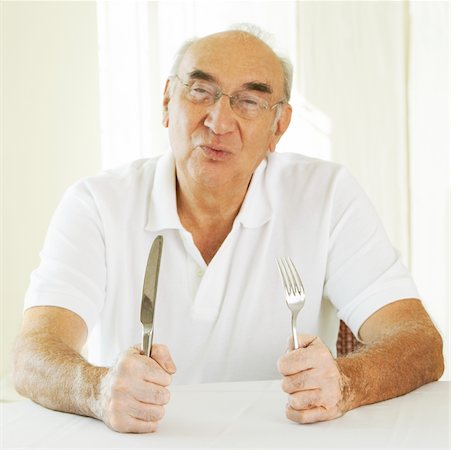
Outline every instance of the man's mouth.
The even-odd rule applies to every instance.
[[[200,147],[205,157],[212,160],[219,161],[224,161],[232,156],[231,152],[223,148],[220,148],[208,145],[201,145]]]

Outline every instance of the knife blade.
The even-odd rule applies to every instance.
[[[153,338],[154,326],[154,315],[157,292],[159,272],[161,258],[163,245],[163,236],[159,235],[153,241],[149,254],[144,279],[142,297],[140,318],[143,328],[142,350],[146,356],[151,356],[151,350]]]

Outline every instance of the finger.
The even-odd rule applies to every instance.
[[[156,431],[158,423],[158,421],[147,421],[135,418],[132,415],[134,411],[131,406],[133,401],[136,405],[139,403],[129,399],[127,403],[123,403],[121,409],[115,408],[110,412],[104,421],[107,425],[107,426],[116,431],[126,433],[147,433]],[[155,414],[156,417],[159,414]]]
[[[312,389],[299,392],[289,395],[288,400],[288,404],[292,409],[299,410],[311,409],[317,407],[323,406],[321,403],[321,394],[320,390],[316,389]]]
[[[139,378],[145,381],[157,384],[161,386],[167,386],[171,383],[172,379],[171,375],[155,360],[144,355],[144,354],[140,354],[134,357],[139,361],[139,367],[135,367],[136,372],[134,374],[139,376]]]
[[[132,433],[152,433],[156,432],[158,428],[159,422],[148,422],[137,419],[134,419],[131,424],[131,428],[129,432]]]
[[[156,344],[152,346],[151,358],[157,362],[164,370],[170,374],[174,374],[176,371],[176,367],[173,361],[167,346],[160,344]]]
[[[330,420],[339,417],[344,414],[337,409],[333,409],[329,410],[323,407],[315,407],[310,409],[306,409],[299,411],[292,408],[288,405],[286,412],[286,417],[291,420],[295,422],[304,424]]]
[[[170,391],[164,387],[154,383],[143,381],[131,389],[131,394],[137,401],[149,404],[164,405],[168,403],[170,399]]]
[[[171,377],[157,362],[150,358],[140,354],[136,348],[131,348],[120,356],[117,362],[110,371],[110,378],[109,376],[110,387],[115,396],[122,394],[126,394],[130,395],[139,401],[158,404],[167,402],[169,399],[169,391],[163,388],[171,383]]]
[[[125,419],[123,418],[119,421],[113,421],[107,424],[110,428],[118,432],[125,433],[152,433],[156,431],[159,423],[151,421],[149,422],[138,419],[132,417],[128,417]]]
[[[304,347],[290,351],[281,356],[278,361],[277,364],[279,372],[283,375],[288,376],[304,370],[308,370],[320,366],[324,357],[329,359],[333,358],[329,350],[318,337],[309,336],[309,339],[303,340]]]
[[[129,415],[135,419],[148,422],[157,422],[163,419],[165,412],[164,407],[159,405],[152,405],[139,402],[135,402],[129,406]]]
[[[283,377],[282,382],[282,390],[287,393],[290,394],[301,391],[317,389],[321,388],[322,382],[317,369],[309,369],[297,373],[292,375]]]
[[[280,357],[277,363],[277,367],[280,374],[284,376],[289,376],[293,375],[302,371],[308,370],[313,368],[311,361],[304,358],[304,349],[297,349]]]
[[[307,370],[313,368],[312,358],[305,358],[307,348],[300,348],[286,353],[279,358],[277,362],[277,368],[280,374],[285,376],[289,376],[304,370]]]

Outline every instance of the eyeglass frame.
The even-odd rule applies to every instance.
[[[223,96],[229,97],[229,102],[231,109],[235,112],[241,117],[250,120],[256,119],[260,117],[262,112],[266,111],[270,111],[280,105],[287,103],[287,99],[283,99],[270,106],[267,100],[259,98],[259,114],[255,117],[246,117],[240,114],[239,113],[239,109],[235,109],[234,106],[233,100],[236,99],[236,95],[241,92],[246,92],[246,90],[237,91],[231,94],[225,93],[216,83],[205,80],[200,80],[211,84],[217,87],[216,93],[213,98],[214,102],[206,106],[211,106],[218,102]],[[191,87],[191,85],[180,78],[178,74],[174,74],[169,78],[176,78],[188,91]],[[201,104],[195,102],[188,98],[189,101],[194,104]],[[197,81],[193,78],[193,82]]]

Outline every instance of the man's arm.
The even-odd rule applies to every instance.
[[[346,409],[350,409],[401,395],[411,391],[429,382],[438,380],[444,371],[444,364],[442,348],[442,338],[419,300],[411,299],[405,299],[391,304],[383,308],[368,318],[360,328],[360,338],[365,344],[361,350],[338,359],[337,363],[344,378],[348,380],[345,384],[348,402]]]
[[[289,394],[289,402],[287,408],[287,417],[297,422],[306,423],[332,419],[341,416],[347,411],[362,405],[380,401],[407,393],[426,383],[439,379],[444,369],[441,337],[418,299],[407,299],[394,302],[382,308],[367,319],[360,329],[360,337],[365,344],[358,350],[344,357],[334,359],[325,345],[315,336],[301,336],[302,348],[290,352],[279,359],[279,370],[283,376],[283,389]]]
[[[112,369],[92,366],[80,354],[87,337],[87,328],[85,322],[76,314],[63,308],[51,307],[34,307],[25,312],[22,329],[16,343],[14,366],[14,378],[17,391],[21,394],[48,408],[97,418],[104,421],[110,428],[125,432],[146,432],[155,431],[158,423],[164,415],[163,405],[169,401],[169,392],[166,388],[170,383],[175,367],[167,349],[163,346],[154,345],[151,359],[140,354],[139,350],[132,348],[122,354]]]

